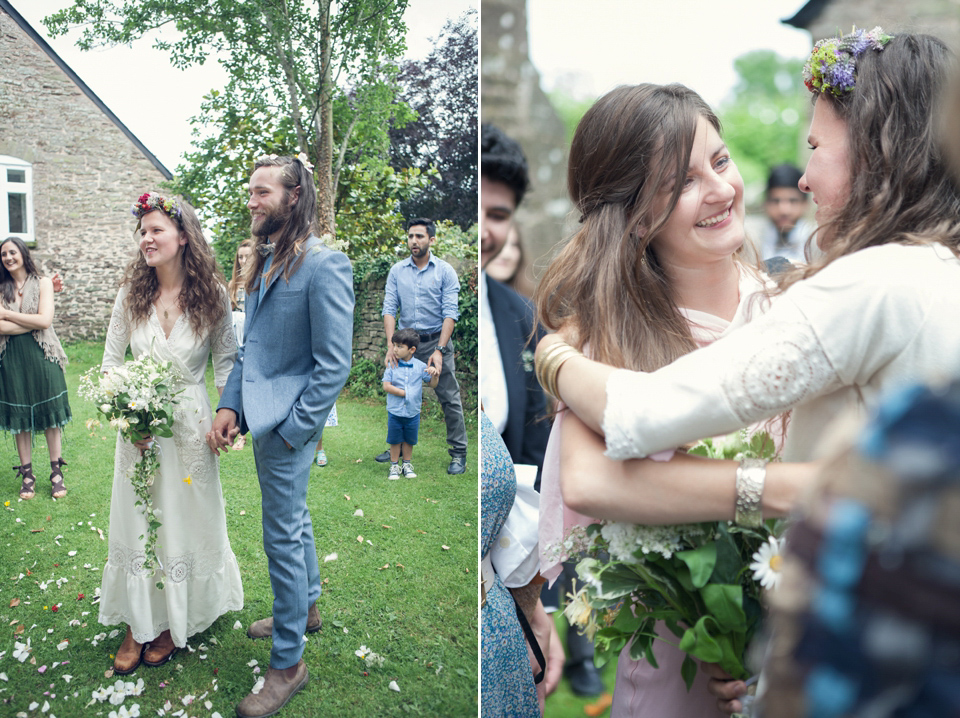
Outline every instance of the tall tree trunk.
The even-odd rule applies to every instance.
[[[318,195],[318,225],[321,234],[329,233],[335,235],[335,218],[334,213],[335,199],[332,179],[333,163],[333,90],[331,76],[332,59],[331,55],[330,16],[332,0],[325,0],[322,14],[320,46],[322,75],[320,79],[320,106],[317,118],[317,159],[315,172]]]

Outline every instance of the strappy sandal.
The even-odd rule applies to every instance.
[[[32,499],[35,495],[35,477],[32,471],[32,462],[24,465],[12,467],[17,473],[22,480],[21,488],[19,492],[20,498],[24,500]]]
[[[51,494],[52,498],[57,499],[63,498],[67,495],[67,490],[64,484],[64,479],[61,467],[68,464],[61,458],[50,462],[52,470],[50,477],[51,485]]]

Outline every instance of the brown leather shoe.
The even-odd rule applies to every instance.
[[[125,637],[119,649],[117,650],[114,661],[114,673],[117,675],[128,675],[138,668],[141,662],[144,650],[144,646],[133,639],[132,630],[128,625]]]
[[[250,693],[236,707],[237,716],[241,718],[266,718],[275,714],[298,692],[307,685],[309,678],[308,670],[302,658],[296,665],[286,669],[279,669],[269,668],[266,675],[264,684],[258,694]]]
[[[247,632],[247,636],[255,639],[272,637],[273,621],[273,616],[258,620],[251,624]],[[315,633],[322,629],[322,621],[315,603],[308,610],[306,629],[306,633]]]
[[[147,666],[156,667],[163,665],[173,658],[178,649],[174,644],[169,630],[165,630],[155,639],[149,643],[143,655],[143,661]]]

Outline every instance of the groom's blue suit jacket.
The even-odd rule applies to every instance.
[[[306,242],[304,259],[288,281],[277,273],[261,299],[256,289],[247,296],[243,347],[239,350],[238,359],[226,383],[218,408],[228,408],[237,412],[241,432],[250,431],[256,439],[275,429],[293,448],[301,448],[319,439],[327,416],[347,379],[351,365],[354,301],[351,265],[345,254],[330,249],[312,234]]]

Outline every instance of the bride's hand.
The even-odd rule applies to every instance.
[[[148,435],[137,441],[133,442],[134,446],[139,450],[141,454],[152,445],[153,437]]]

